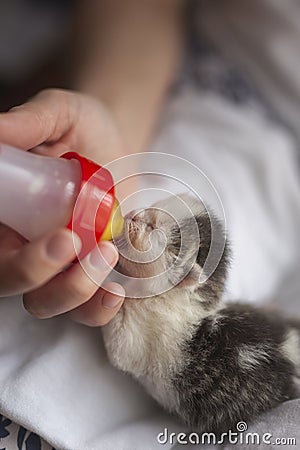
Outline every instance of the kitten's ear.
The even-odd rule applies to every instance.
[[[199,281],[202,269],[196,262],[188,274],[178,283],[177,287],[181,288],[185,288],[189,287],[190,288],[195,287],[196,289],[199,285]]]

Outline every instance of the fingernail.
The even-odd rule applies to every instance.
[[[71,232],[67,230],[61,230],[51,237],[46,247],[46,251],[48,258],[56,261],[61,262],[67,261],[70,257],[74,255],[76,249],[79,253],[81,246],[81,240],[76,234]]]
[[[118,253],[114,245],[110,243],[105,241],[103,242],[97,247],[87,256],[89,265],[100,271],[105,271],[114,266],[118,258]]]
[[[116,294],[109,293],[105,294],[105,295],[102,300],[102,303],[103,307],[111,309],[116,307],[123,301],[123,297],[124,293],[122,292],[121,294],[121,288],[120,291],[120,295],[122,295],[122,297],[121,298],[115,295]],[[123,289],[122,290],[123,292]]]

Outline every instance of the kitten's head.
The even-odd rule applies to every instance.
[[[187,195],[171,196],[166,200],[158,202],[151,207],[143,210],[133,211],[126,216],[123,235],[115,241],[120,252],[118,270],[127,276],[142,279],[147,286],[151,285],[156,295],[172,288],[183,289],[188,289],[200,295],[219,299],[223,290],[227,265],[227,255],[224,231],[219,221],[206,210],[202,202]]]

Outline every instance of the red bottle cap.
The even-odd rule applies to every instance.
[[[95,246],[99,241],[108,223],[112,212],[115,198],[113,178],[109,171],[92,161],[86,158],[81,156],[75,152],[69,152],[62,155],[62,157],[69,160],[74,159],[80,162],[82,177],[80,189],[69,224],[66,226],[73,231],[81,238],[82,246],[79,257],[82,258],[88,254]]]

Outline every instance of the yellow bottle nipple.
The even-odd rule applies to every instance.
[[[122,215],[121,214],[121,208],[119,207],[119,203],[117,199],[115,199],[111,215],[110,216],[109,220],[100,240],[111,240],[121,234],[123,230],[124,223],[124,219]]]

